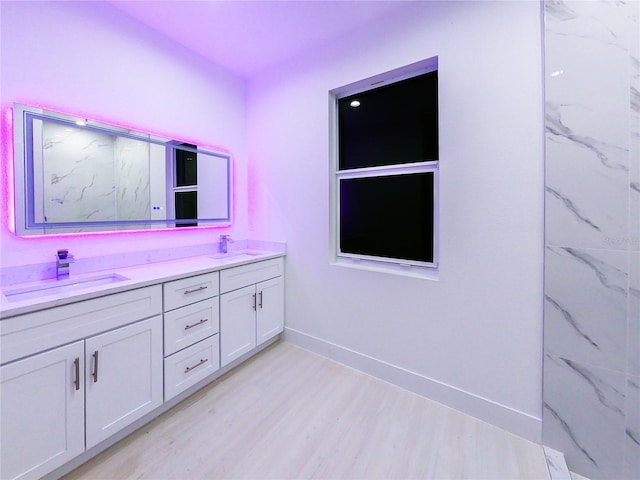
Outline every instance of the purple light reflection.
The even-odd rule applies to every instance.
[[[2,111],[1,130],[2,143],[0,152],[1,158],[0,162],[2,174],[0,178],[1,195],[0,200],[5,223],[10,233],[15,233],[15,209],[14,186],[14,176],[13,153],[14,149],[13,134],[13,111],[10,107]]]

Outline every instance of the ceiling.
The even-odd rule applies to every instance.
[[[267,68],[310,49],[329,42],[388,15],[412,2],[401,0],[384,0],[374,1],[352,0],[314,1],[264,0],[260,1],[230,0],[143,1],[111,0],[112,5],[180,44],[243,78],[248,78]]]

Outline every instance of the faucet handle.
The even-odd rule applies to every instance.
[[[56,256],[58,260],[65,260],[68,262],[72,262],[74,261],[74,257],[73,255],[69,253],[68,249],[61,249],[57,251]]]

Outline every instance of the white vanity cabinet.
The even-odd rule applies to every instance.
[[[84,451],[84,416],[85,406],[84,389],[76,383],[81,377],[84,366],[84,342],[80,341],[0,367],[1,391],[0,477],[4,479],[27,478],[38,478],[75,457]]]
[[[139,418],[152,411],[163,403],[163,379],[161,362],[162,356],[162,321],[160,315],[89,338],[85,342],[86,442],[86,449],[91,448]]]
[[[165,402],[209,376],[220,368],[219,353],[219,272],[213,272],[168,282],[163,285],[164,295],[164,396]]]
[[[1,441],[0,472],[3,479],[38,478],[54,469],[155,409],[162,404],[162,339],[161,290],[158,286],[139,289],[18,316],[3,320],[0,333],[3,361],[0,371]]]
[[[235,267],[227,260],[206,271],[198,261],[197,270],[183,269],[181,273],[144,281],[126,290],[46,308],[41,303],[1,319],[0,329],[0,476],[1,480],[41,478],[46,475],[63,476],[82,458],[86,460],[124,436],[124,432],[166,411],[189,394],[232,368],[231,363],[246,354],[256,353],[284,329],[284,259],[279,256],[247,262],[244,256]]]
[[[220,275],[220,349],[221,365],[225,366],[281,332],[284,325],[284,309],[283,258],[277,258],[223,270]]]

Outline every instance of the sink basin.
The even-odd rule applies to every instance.
[[[231,252],[225,253],[221,253],[214,256],[211,258],[218,259],[225,259],[227,258],[237,260],[243,257],[248,258],[260,255],[264,252],[257,251],[246,250],[244,251]]]
[[[71,293],[80,290],[114,283],[130,279],[123,276],[115,274],[105,274],[97,276],[78,279],[71,278],[66,280],[48,282],[44,284],[15,289],[3,290],[3,293],[9,301],[20,301],[37,298],[44,296]]]

